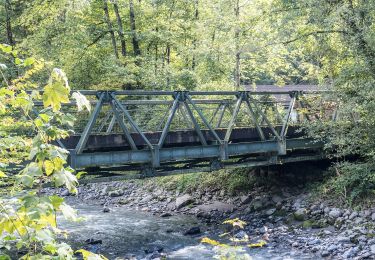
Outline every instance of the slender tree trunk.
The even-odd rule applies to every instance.
[[[117,22],[118,26],[118,33],[120,38],[121,46],[121,53],[124,58],[126,55],[126,43],[124,33],[122,20],[120,15],[118,6],[117,2],[113,2],[113,8],[116,15]]]
[[[241,76],[240,67],[241,63],[240,65],[240,47],[239,49],[240,43],[240,34],[238,25],[240,13],[239,0],[235,0],[235,15],[236,19],[235,34],[235,68],[234,72],[235,84],[236,90],[240,90],[240,80]]]
[[[167,70],[167,86],[169,89],[170,83],[170,62],[171,48],[169,43],[168,42],[166,49],[166,54]]]
[[[110,19],[109,13],[108,4],[107,0],[103,0],[103,6],[105,22],[107,23],[108,31],[110,32],[112,44],[115,56],[118,60],[119,56],[116,43],[115,34],[113,28],[113,26]]]
[[[195,33],[193,43],[193,50],[192,65],[192,69],[194,70],[196,66],[196,58],[195,54],[197,47],[197,36]],[[199,17],[199,11],[198,7],[199,3],[199,0],[195,0],[195,12],[194,19],[197,24]]]
[[[129,0],[130,22],[131,29],[132,35],[132,41],[133,45],[134,55],[137,56],[141,55],[140,46],[139,48],[139,43],[136,31],[135,14],[134,9],[134,5],[133,0]]]
[[[6,21],[6,25],[7,39],[7,43],[12,46],[16,45],[15,44],[13,37],[12,27],[11,22],[11,4],[10,0],[5,0],[5,5]]]

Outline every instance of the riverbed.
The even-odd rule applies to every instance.
[[[203,237],[207,237],[218,239],[218,234],[222,231],[216,226],[210,226],[202,222],[194,216],[182,215],[176,215],[165,218],[148,213],[124,207],[112,207],[109,212],[105,213],[101,205],[93,203],[81,202],[77,199],[69,202],[74,208],[78,210],[79,215],[85,218],[80,222],[68,222],[59,217],[60,228],[67,230],[69,234],[68,240],[77,248],[85,248],[94,252],[102,254],[109,259],[151,259],[159,257],[163,255],[170,259],[194,259],[199,260],[212,259],[216,256],[227,253],[226,249],[209,245],[205,245],[200,242]],[[274,245],[270,245],[262,248],[245,248],[231,249],[232,253],[236,254],[238,258],[247,259],[317,259],[316,256],[307,254]],[[195,235],[184,235],[184,232],[192,227],[200,227],[202,233]]]

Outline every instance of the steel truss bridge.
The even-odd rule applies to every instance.
[[[271,165],[300,161],[317,160],[324,156],[322,152],[323,143],[306,137],[302,126],[314,120],[332,120],[335,116],[334,110],[324,105],[321,92],[284,91],[268,92],[232,91],[91,91],[84,90],[80,93],[86,96],[94,106],[90,114],[77,114],[78,122],[74,135],[57,142],[70,152],[69,161],[71,167],[78,169],[96,167],[110,167],[128,171],[140,170],[144,175],[156,175],[168,172],[210,171],[230,167],[245,167]],[[75,108],[72,103],[64,105],[71,113]],[[319,110],[314,109],[313,103],[320,103]]]

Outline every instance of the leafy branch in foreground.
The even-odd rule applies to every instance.
[[[262,247],[267,245],[268,235],[267,232],[263,235],[262,239],[256,241],[250,244],[250,238],[243,230],[247,223],[237,218],[234,219],[229,219],[223,222],[223,224],[229,225],[231,229],[229,232],[224,233],[220,235],[221,238],[226,237],[229,239],[230,243],[222,243],[216,240],[206,237],[202,238],[201,243],[207,244],[213,246],[217,248],[218,254],[214,257],[222,260],[233,259],[242,259],[246,260],[248,259],[252,259],[250,255],[246,252],[245,248],[253,248]]]
[[[56,195],[48,196],[43,195],[42,186],[49,183],[57,187],[65,186],[72,193],[77,193],[78,181],[73,169],[67,166],[68,151],[55,145],[54,142],[69,135],[74,122],[74,117],[61,111],[61,104],[70,101],[70,88],[65,74],[60,69],[54,69],[47,84],[44,86],[42,95],[34,89],[39,88],[37,83],[32,81],[36,73],[41,71],[43,65],[35,60],[29,58],[23,60],[17,57],[17,52],[5,45],[0,45],[1,55],[8,58],[17,60],[16,65],[23,74],[14,80],[9,80],[6,76],[7,65],[1,64],[0,69],[2,82],[0,86],[0,177],[3,184],[11,185],[0,197],[0,259],[8,259],[15,257],[22,259],[74,259],[74,251],[67,243],[57,241],[58,236],[66,237],[68,233],[59,229],[56,220],[57,213],[61,212],[66,219],[74,221],[78,220],[75,210],[65,203],[63,198]],[[104,257],[82,250],[77,252],[82,254],[85,259],[105,259]],[[80,107],[86,107],[88,103],[81,94],[77,93],[73,95]],[[43,101],[44,106],[42,110],[37,112],[34,103]],[[17,167],[21,169],[17,173]],[[30,92],[30,88],[35,88]]]

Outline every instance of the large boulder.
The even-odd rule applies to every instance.
[[[180,209],[194,202],[194,198],[191,196],[187,194],[180,196],[176,199],[176,209]]]
[[[305,220],[307,216],[307,212],[305,208],[300,208],[296,210],[293,214],[294,219],[298,221],[303,221]]]

